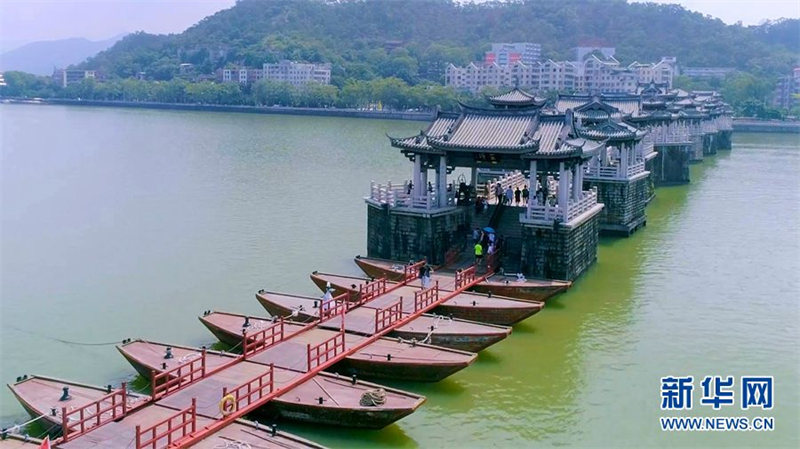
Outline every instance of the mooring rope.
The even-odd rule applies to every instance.
[[[363,406],[380,406],[386,403],[386,394],[384,388],[377,388],[379,389],[368,390],[363,393],[360,399],[359,405]]]
[[[229,440],[218,444],[214,446],[214,449],[252,449],[252,447],[249,443],[238,440]]]
[[[9,328],[16,330],[20,332],[39,337],[52,340],[66,344],[81,346],[105,346],[121,344],[122,340],[119,340],[111,342],[100,342],[96,343],[80,342],[72,341],[46,335],[34,332],[24,329],[18,327],[13,325],[8,325]]]

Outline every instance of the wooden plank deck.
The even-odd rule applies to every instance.
[[[308,371],[307,345],[315,346],[337,335],[341,322],[341,315],[328,320],[331,324],[331,330],[315,328],[294,336],[248,358],[249,362],[264,364],[273,364],[278,367],[304,372]],[[366,337],[350,334],[345,334],[345,348],[352,347],[364,341]]]

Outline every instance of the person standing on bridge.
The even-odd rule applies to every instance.
[[[522,201],[524,205],[527,205],[529,200],[530,194],[530,192],[527,186],[524,186],[522,192]]]
[[[522,193],[519,187],[520,186],[517,186],[514,192],[514,204],[517,205],[521,202],[521,193]]]
[[[513,192],[511,187],[510,185],[506,188],[505,193],[505,204],[511,205],[513,198]]]
[[[431,279],[431,275],[433,271],[430,265],[426,263],[422,268],[421,266],[419,273],[423,289],[427,289],[430,287]]]
[[[482,242],[477,242],[474,247],[475,263],[475,265],[479,265],[481,262],[483,258],[483,247],[481,243]]]
[[[322,298],[321,311],[328,311],[332,305],[333,297],[332,293],[332,289],[330,283],[327,283],[325,292]]]

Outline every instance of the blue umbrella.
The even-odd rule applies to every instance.
[[[491,227],[486,227],[482,229],[485,230],[483,231],[490,233],[495,233],[495,230]]]

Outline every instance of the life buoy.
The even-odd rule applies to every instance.
[[[228,394],[221,399],[219,406],[220,411],[223,416],[228,416],[236,411],[236,399],[232,394]]]

